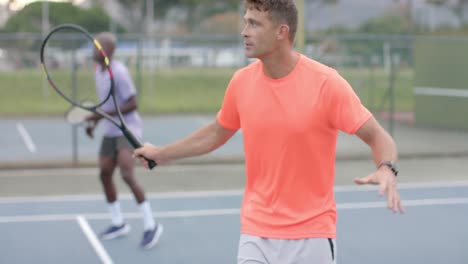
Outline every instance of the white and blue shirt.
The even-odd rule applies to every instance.
[[[110,62],[110,67],[113,73],[114,79],[114,89],[117,103],[121,106],[127,102],[129,98],[136,95],[136,91],[132,79],[128,70],[124,64],[118,61],[114,60]],[[95,75],[95,79],[98,97],[102,100],[108,95],[110,87],[109,75],[107,70],[103,71],[100,65],[96,67]],[[125,123],[127,124],[128,128],[136,137],[141,139],[142,135],[143,126],[141,118],[137,111],[134,110],[123,115]],[[115,137],[123,135],[120,129],[106,119],[102,119],[102,123],[104,131],[104,136],[109,137]],[[101,110],[106,112],[115,110],[112,98],[110,98],[101,106]],[[117,122],[119,117],[114,117]]]

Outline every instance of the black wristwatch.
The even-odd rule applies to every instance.
[[[399,171],[398,170],[397,166],[392,162],[390,161],[384,161],[380,163],[378,167],[379,168],[383,166],[386,166],[391,169],[391,170],[395,176],[397,176]]]

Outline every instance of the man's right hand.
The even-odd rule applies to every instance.
[[[92,122],[88,122],[86,128],[86,133],[89,138],[94,138],[94,131],[97,123],[90,121]]]
[[[167,163],[169,161],[168,160],[162,157],[162,153],[161,151],[162,149],[151,144],[148,143],[144,143],[142,147],[135,149],[133,153],[133,158],[138,159],[142,165],[146,168],[149,168],[149,165],[147,159],[152,160],[154,160],[158,165],[163,163]]]
[[[88,115],[85,120],[85,121],[95,123],[99,122],[100,119],[102,119],[102,116],[98,114],[93,113],[89,115]]]

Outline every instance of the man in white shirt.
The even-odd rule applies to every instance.
[[[113,179],[113,173],[116,167],[120,168],[121,176],[125,182],[130,188],[143,214],[144,233],[141,243],[141,248],[148,249],[155,245],[162,233],[163,229],[162,225],[156,223],[153,217],[151,207],[145,196],[143,188],[139,185],[134,174],[134,161],[132,157],[133,148],[122,133],[121,130],[109,121],[96,114],[92,114],[87,118],[89,125],[86,130],[88,136],[93,137],[93,133],[98,122],[102,120],[102,124],[104,133],[99,154],[99,159],[100,177],[111,215],[112,225],[100,235],[102,239],[112,239],[125,235],[130,231],[130,227],[124,220],[117,197],[117,191]],[[96,38],[100,43],[109,59],[114,78],[114,86],[116,99],[128,127],[137,138],[142,138],[142,121],[137,111],[136,91],[134,87],[132,79],[128,70],[124,64],[116,60],[112,60],[116,44],[116,39],[114,35],[108,32],[104,32],[97,35]],[[110,85],[108,72],[106,71],[103,58],[99,52],[95,50],[93,55],[94,59],[98,64],[96,68],[95,75],[96,87],[98,96],[103,100],[109,93]],[[112,116],[116,115],[113,100],[108,100],[105,104],[101,106],[101,110]]]

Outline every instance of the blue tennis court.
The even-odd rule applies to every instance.
[[[242,190],[220,190],[201,192],[180,192],[149,194],[155,215],[164,226],[165,230],[160,243],[148,252],[137,247],[142,234],[140,214],[131,196],[125,194],[121,198],[122,209],[133,230],[127,237],[109,241],[100,241],[96,236],[110,223],[101,195],[48,196],[32,197],[12,197],[0,199],[0,263],[7,263],[205,263],[236,263],[237,244],[239,236],[239,212]],[[401,193],[407,213],[403,215],[394,215],[385,208],[385,201],[378,196],[375,188],[338,186],[336,190],[338,213],[338,263],[466,263],[468,238],[468,182],[401,184]]]

